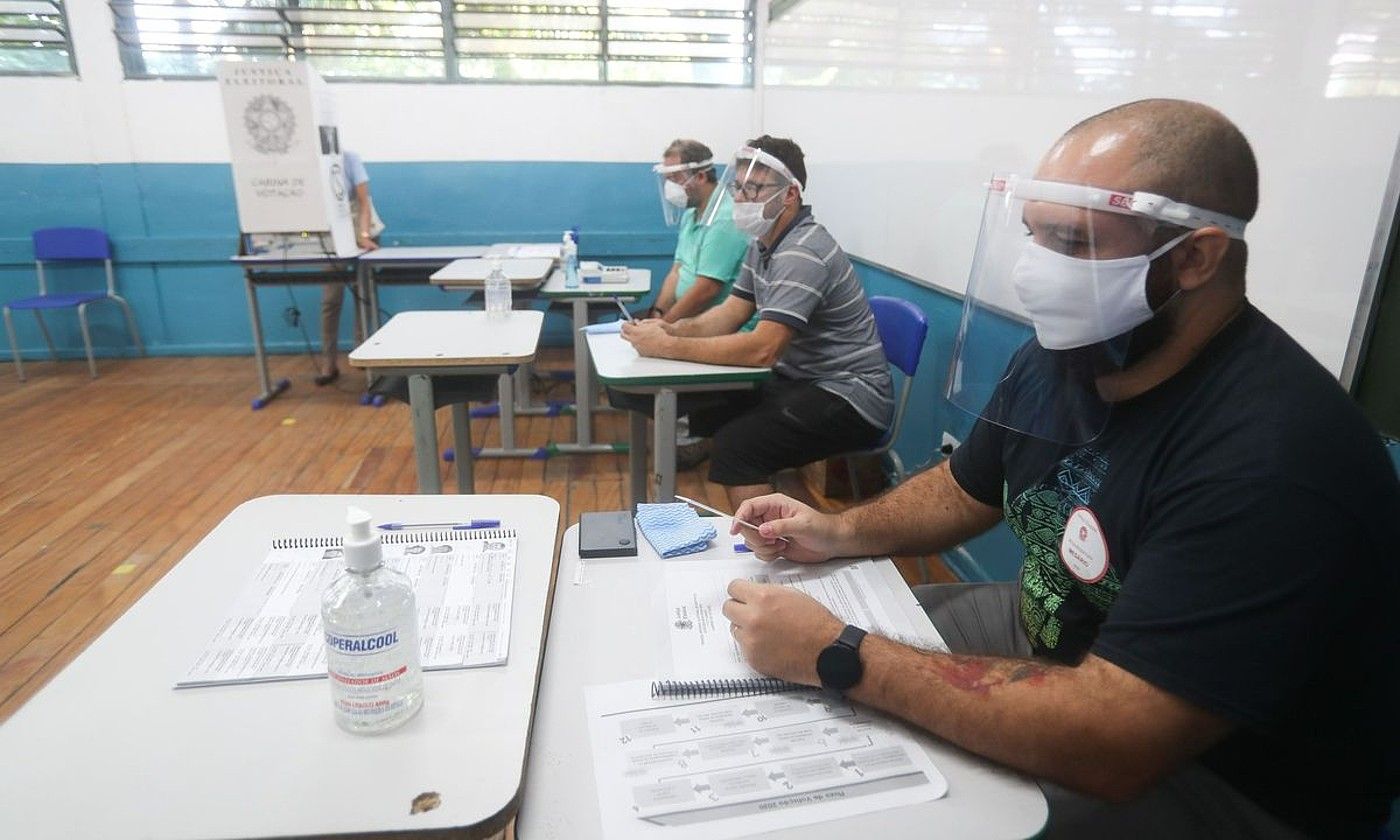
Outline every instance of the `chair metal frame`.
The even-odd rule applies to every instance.
[[[123,310],[128,328],[139,353],[145,356],[145,349],[131,309],[126,300],[117,294],[110,242],[105,232],[96,228],[65,227],[40,229],[32,233],[39,292],[37,296],[8,301],[3,308],[3,318],[18,379],[22,382],[26,380],[12,317],[12,310],[28,310],[33,312],[52,359],[58,360],[57,352],[42,315],[42,310],[76,308],[91,378],[96,378],[97,374],[86,308],[93,302],[110,301],[117,303]],[[106,292],[84,292],[52,295],[48,293],[44,262],[57,263],[89,262],[102,260],[105,270]]]

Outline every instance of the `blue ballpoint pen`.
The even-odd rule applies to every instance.
[[[416,529],[442,528],[452,530],[470,530],[496,528],[500,527],[500,519],[473,519],[468,522],[414,523],[404,523],[398,522],[382,523],[377,526],[380,530],[393,531]]]

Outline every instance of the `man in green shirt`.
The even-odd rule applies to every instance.
[[[664,151],[662,163],[654,167],[661,183],[663,206],[668,224],[678,224],[678,239],[674,262],[661,287],[651,314],[670,323],[696,315],[723,300],[737,276],[749,242],[733,225],[731,214],[726,207],[720,207],[711,224],[703,224],[711,200],[729,203],[730,199],[723,191],[716,192],[716,179],[711,150],[697,140],[677,139]],[[753,329],[752,321],[743,329]]]

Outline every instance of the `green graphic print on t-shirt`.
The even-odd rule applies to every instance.
[[[1118,572],[1110,565],[1106,574],[1094,584],[1083,583],[1070,574],[1060,557],[1060,547],[1069,515],[1077,507],[1093,508],[1094,497],[1107,471],[1107,459],[1094,447],[1082,447],[1056,464],[1047,478],[1011,499],[1004,499],[1005,520],[1024,546],[1025,556],[1020,579],[1021,619],[1036,653],[1076,660],[1083,654],[1122,586]]]

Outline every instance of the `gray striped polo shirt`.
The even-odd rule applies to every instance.
[[[750,245],[731,293],[755,304],[759,320],[771,320],[793,329],[794,335],[774,368],[776,373],[796,380],[815,380],[817,386],[846,400],[868,423],[885,430],[892,421],[894,403],[890,373],[870,306],[850,260],[825,228],[813,219],[810,208],[805,206],[772,249],[765,249],[756,239]]]

